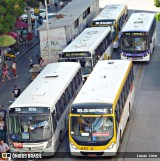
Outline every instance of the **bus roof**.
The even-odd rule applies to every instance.
[[[93,50],[94,51],[98,46],[99,46],[102,41],[111,30],[110,27],[96,27],[92,28],[87,28],[75,39],[63,50],[62,55],[65,52],[84,52],[82,51],[86,52],[91,51],[91,55]]]
[[[64,15],[64,18],[58,18],[60,19],[55,18],[51,18],[49,22],[49,28],[52,29],[52,28],[68,26],[74,23],[74,21],[78,19],[87,9],[89,7],[96,1],[94,0],[77,0],[79,1],[75,0],[77,1],[72,1],[66,5],[63,9],[58,12],[57,15]],[[39,30],[43,30],[47,28],[45,23],[39,27]]]
[[[110,5],[106,5],[105,7],[95,19],[92,20],[94,21],[98,21],[103,20],[101,21],[106,20],[115,20],[119,17],[120,13],[124,10],[124,8],[128,6],[125,4],[112,4]]]
[[[122,32],[147,32],[149,31],[152,24],[155,18],[155,14],[153,13],[141,12],[139,13],[132,13],[132,14],[122,30]]]
[[[46,66],[42,71],[35,79],[12,104],[9,108],[20,107],[50,107],[54,107],[55,103],[59,100],[61,96],[77,72],[80,68],[80,64],[75,62],[59,62],[57,63],[52,63]]]
[[[113,104],[118,92],[119,92],[120,87],[122,87],[122,84],[126,75],[127,71],[131,68],[132,62],[128,60],[101,60],[103,61],[98,61],[97,65],[95,67],[85,83],[81,89],[79,93],[75,99],[73,103],[73,104],[88,103],[100,103]]]

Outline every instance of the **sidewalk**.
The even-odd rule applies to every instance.
[[[17,62],[18,61],[29,51],[38,43],[39,43],[39,37],[37,36],[38,37],[33,37],[33,40],[30,42],[19,47],[19,56],[18,54],[14,60]],[[54,4],[50,6],[50,11],[47,12],[52,13],[56,13],[61,10],[61,8],[59,4],[57,10],[56,9],[54,5]],[[4,62],[9,66],[7,67],[11,68],[11,62],[12,61],[8,60]],[[68,0],[63,0],[64,4],[65,7],[68,3]],[[2,67],[0,63],[0,77],[2,74]],[[34,29],[32,33],[34,34]]]

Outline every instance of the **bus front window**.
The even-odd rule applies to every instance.
[[[111,31],[112,31],[111,35],[111,39],[114,40],[116,37],[116,27],[115,26],[111,26]],[[117,32],[118,32],[118,31],[117,30]]]
[[[82,75],[87,75],[91,73],[92,69],[92,63],[91,59],[83,59],[79,61],[81,62],[80,63],[82,68]]]
[[[109,117],[104,116],[106,117],[72,117],[71,120],[71,132],[70,132],[73,139],[80,141],[86,141],[105,142],[109,140],[113,137],[114,130],[113,125],[113,118],[108,116]]]
[[[12,140],[19,141],[27,141],[25,142],[32,141],[39,141],[48,140],[51,138],[52,134],[52,129],[51,125],[52,125],[51,121],[51,117],[49,115],[41,114],[34,114],[30,115],[20,114],[18,115],[10,115],[9,120],[10,125],[9,127],[10,133],[10,137]]]
[[[92,69],[92,60],[88,58],[80,58],[76,59],[64,59],[66,63],[67,62],[80,62],[82,70],[82,75],[87,75],[91,73]]]
[[[147,39],[147,37],[122,37],[121,46],[122,50],[129,51],[144,51],[148,50]]]

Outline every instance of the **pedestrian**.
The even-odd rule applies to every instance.
[[[0,117],[0,139],[1,139],[6,142],[6,132],[7,128],[6,127],[6,122],[2,119],[4,118]]]
[[[17,72],[17,68],[15,60],[12,60],[12,72],[14,77],[13,76],[13,80],[15,78],[18,78]]]
[[[54,1],[55,9],[58,10],[58,2],[59,4],[58,0],[56,0]]]
[[[13,100],[17,99],[21,93],[21,91],[16,84],[15,86],[14,84],[14,88],[12,92],[12,96]]]
[[[2,104],[1,106],[0,104],[0,117],[2,117],[4,122],[5,120],[6,122],[6,118],[7,112]]]
[[[50,4],[48,2],[47,7],[48,11],[50,11]]]
[[[64,6],[64,3],[61,1],[60,0],[60,4],[61,10]]]
[[[0,119],[1,117],[3,122],[4,120],[4,125],[3,130],[4,131],[0,132],[2,134],[2,138],[0,135],[0,139],[3,139],[6,143],[6,134],[7,128],[6,124],[7,126],[6,121],[7,109],[6,111],[3,105],[0,105]]]
[[[0,153],[4,153],[9,152],[10,149],[9,146],[5,143],[4,142],[1,138],[0,143]]]
[[[34,65],[32,57],[29,57],[29,67],[33,68],[33,64]]]
[[[42,58],[43,57],[41,57],[38,55],[36,55],[37,59],[37,63],[42,67],[44,66],[44,62]]]
[[[8,69],[8,67],[6,63],[4,62],[2,62],[2,82],[4,82],[6,77],[8,78],[9,81],[10,79]]]

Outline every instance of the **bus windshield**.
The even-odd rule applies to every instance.
[[[105,142],[109,140],[113,137],[114,131],[113,121],[113,117],[108,116],[98,117],[83,117],[79,116],[77,117],[73,116],[72,118],[71,116],[71,132],[70,132],[73,139],[83,142],[83,141],[88,142],[92,141],[97,142]]]
[[[10,137],[12,140],[19,141],[27,141],[25,142],[32,141],[41,141],[50,139],[52,135],[52,127],[51,118],[49,114],[16,114],[11,114],[9,118],[10,126],[9,131],[10,129]]]
[[[66,63],[67,62],[80,62],[82,70],[82,75],[87,75],[91,73],[92,69],[92,59],[90,58],[81,58],[77,59],[64,59]],[[63,62],[63,59],[62,60]]]
[[[147,43],[148,45],[147,37],[143,36],[144,37],[140,36],[122,36],[121,45],[121,49],[125,51],[134,51],[132,52],[137,51],[144,51],[148,50],[148,46]]]

